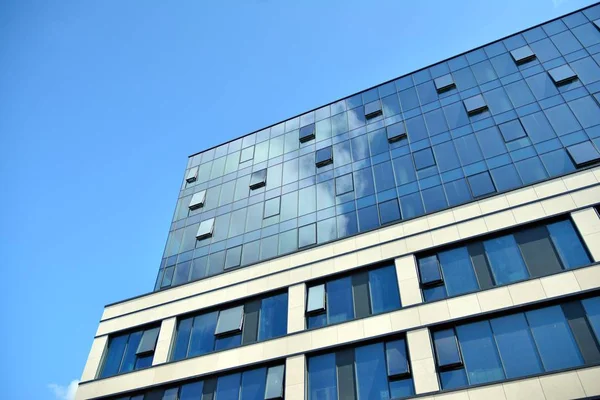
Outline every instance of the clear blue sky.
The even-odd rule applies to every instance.
[[[337,0],[319,1],[290,0],[202,1],[48,1],[8,0],[0,5],[0,242],[2,289],[0,297],[2,398],[18,399],[62,399],[61,389],[80,377],[104,305],[152,290],[188,155],[557,16],[593,3],[589,0],[396,0],[374,1]]]

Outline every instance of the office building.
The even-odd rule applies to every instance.
[[[567,399],[600,396],[600,5],[594,5],[401,77],[189,157],[154,291],[105,307],[79,386],[77,399],[178,400],[301,400],[376,400],[416,397],[430,399]]]

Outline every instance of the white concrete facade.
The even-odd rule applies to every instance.
[[[449,392],[440,392],[429,329],[431,325],[490,312],[509,309],[571,294],[600,288],[600,219],[593,206],[600,203],[600,167],[597,167],[404,222],[185,285],[107,306],[101,319],[81,380],[76,399],[89,399],[105,397],[200,376],[217,374],[240,367],[251,366],[274,360],[286,360],[285,397],[293,400],[306,398],[306,365],[305,354],[401,332],[406,334],[416,393],[422,398],[507,399],[563,399],[600,395],[600,367],[591,367],[560,373]],[[423,303],[414,254],[439,246],[471,239],[485,234],[560,215],[570,215],[596,264],[585,267],[430,303]],[[174,362],[168,362],[178,316],[281,289],[288,290],[288,334],[282,337]],[[368,266],[386,260],[394,260],[403,309],[317,329],[306,330],[305,321],[306,282]],[[152,367],[104,379],[96,379],[110,335],[134,327],[159,322],[161,327]]]

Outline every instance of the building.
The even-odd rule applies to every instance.
[[[79,385],[77,399],[181,400],[206,399],[366,400],[412,397],[436,399],[447,393],[472,399],[566,399],[600,396],[600,101],[600,8],[597,4],[423,69],[190,157],[154,292],[106,306]]]

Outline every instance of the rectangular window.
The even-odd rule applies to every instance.
[[[246,300],[244,304],[236,305],[223,310],[205,311],[201,314],[182,317],[178,321],[171,359],[174,361],[205,354],[214,351],[257,342],[285,335],[287,331],[287,319],[288,297],[287,292],[254,299]]]
[[[315,158],[315,164],[318,168],[329,164],[333,162],[332,146],[329,146],[324,148],[317,150]]]
[[[195,210],[199,208],[203,207],[205,201],[206,195],[206,190],[203,190],[192,195],[189,205],[189,209],[191,210]]]
[[[397,142],[404,138],[407,136],[406,132],[406,128],[404,122],[400,122],[386,127],[386,131],[387,139],[389,143]]]
[[[150,367],[152,364],[156,342],[161,327],[149,327],[144,329],[109,337],[107,348],[103,357],[102,365],[98,378],[104,378],[131,371]]]
[[[439,330],[432,330],[436,363],[443,389],[452,389],[460,387],[523,377],[598,363],[600,356],[598,339],[593,332],[593,320],[598,314],[597,310],[600,306],[600,296],[580,300],[569,301],[559,305],[547,306],[523,312],[516,312],[494,318],[461,324],[451,328],[445,327]],[[590,304],[597,304],[598,307],[585,308]]]
[[[567,146],[567,151],[574,164],[578,167],[582,167],[593,164],[600,161],[600,154],[591,141],[587,141],[568,147]]]
[[[189,169],[186,175],[186,182],[188,183],[192,183],[196,181],[198,173],[199,168],[198,167],[194,167],[194,168]]]
[[[209,237],[212,236],[214,228],[215,220],[216,219],[212,218],[208,220],[206,220],[201,222],[198,228],[196,235],[197,240],[201,240]]]
[[[365,104],[364,109],[365,118],[368,120],[368,119],[372,119],[382,115],[383,114],[380,100],[376,100]]]
[[[589,265],[592,261],[580,237],[569,218],[544,224],[537,224],[520,228],[513,233],[508,234],[501,232],[467,244],[439,251],[434,254],[426,254],[417,257],[417,261],[420,283],[425,301],[433,301],[531,278],[544,276],[565,270]]]
[[[559,86],[577,79],[577,75],[570,67],[570,66],[565,64],[559,67],[549,70],[548,73],[555,85]]]
[[[267,372],[266,389],[265,387],[264,400],[283,399],[284,365],[279,365],[274,367],[270,367]]]
[[[299,141],[302,143],[307,142],[314,139],[316,134],[315,125],[314,123],[309,125],[301,127],[299,133]]]
[[[488,107],[482,95],[478,95],[471,97],[464,100],[463,101],[464,106],[469,116],[475,115],[484,111],[487,110]]]
[[[254,153],[254,145],[250,147],[244,148],[240,153],[240,158],[239,162],[240,164],[253,159]]]
[[[447,74],[442,76],[435,79],[434,82],[436,90],[438,93],[442,93],[452,89],[456,87],[456,85],[453,78],[451,74]]]
[[[249,187],[252,191],[253,190],[260,188],[266,185],[267,171],[267,169],[263,169],[258,171],[253,172],[250,179]]]
[[[401,303],[396,274],[395,265],[391,263],[365,271],[358,272],[351,275],[329,280],[324,283],[319,283],[308,287],[306,312],[308,328],[315,328],[366,316],[395,310],[401,307]]]
[[[435,165],[435,160],[431,148],[427,148],[413,153],[414,162],[417,170],[419,170]]]
[[[308,400],[341,399],[367,400],[378,399],[398,399],[413,396],[415,392],[404,337],[345,349],[321,355],[308,357]]]
[[[517,65],[521,65],[526,63],[535,59],[535,54],[528,45],[510,51],[511,56]]]

